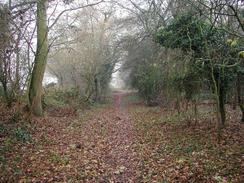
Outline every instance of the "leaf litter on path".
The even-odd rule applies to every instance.
[[[243,178],[243,150],[241,147],[243,143],[243,126],[238,125],[233,121],[233,125],[229,126],[229,131],[224,132],[225,137],[221,145],[216,144],[215,133],[214,128],[209,129],[204,123],[197,128],[186,127],[183,123],[175,123],[164,121],[169,119],[167,110],[156,108],[151,108],[140,104],[132,105],[127,99],[127,94],[118,92],[114,96],[114,102],[113,104],[85,111],[81,117],[71,115],[67,116],[58,115],[41,118],[37,118],[32,121],[33,129],[31,132],[32,143],[22,144],[18,142],[14,142],[12,149],[6,150],[6,144],[11,142],[4,136],[0,137],[1,142],[5,142],[4,148],[4,157],[7,161],[1,166],[0,177],[0,182],[96,182],[151,182],[242,182]],[[234,120],[234,113],[231,119]]]

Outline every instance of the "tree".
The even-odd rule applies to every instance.
[[[41,99],[43,90],[42,89],[42,82],[44,75],[45,70],[47,61],[48,47],[48,36],[47,17],[46,13],[47,7],[48,0],[39,0],[37,3],[37,49],[34,64],[35,62],[34,67],[32,72],[30,85],[29,90],[29,98],[30,108],[34,115],[38,116],[42,116],[43,114]]]
[[[88,7],[78,12],[73,26],[67,26],[67,17],[56,26],[59,31],[65,29],[66,34],[55,41],[53,45],[58,45],[50,51],[50,61],[48,64],[48,71],[53,75],[57,77],[60,85],[65,89],[76,88],[79,92],[80,96],[85,97],[87,100],[99,102],[107,92],[114,66],[118,61],[120,53],[120,46],[117,40],[117,28],[114,22],[114,14],[110,9],[106,10],[95,10],[91,7]]]
[[[159,55],[161,48],[154,43],[152,39],[148,38],[140,42],[136,38],[132,37],[128,37],[128,40],[125,41],[125,45],[127,53],[124,64],[122,73],[129,70],[129,79],[126,84],[133,88],[138,89],[139,94],[143,97],[148,105],[156,105],[159,103],[158,98],[161,93],[163,84],[162,60]]]
[[[58,14],[58,15],[48,29],[47,24],[47,6],[48,0],[39,0],[36,2],[37,4],[37,48],[34,63],[34,67],[31,76],[31,80],[29,88],[29,101],[30,109],[34,115],[38,116],[42,116],[43,114],[42,104],[41,100],[42,96],[42,83],[46,66],[47,62],[47,57],[49,48],[48,41],[48,32],[57,22],[60,17],[66,12],[80,9],[86,7],[96,5],[102,2],[102,1],[95,3],[68,9],[63,10],[62,12]],[[65,1],[65,3],[69,3],[69,1]]]
[[[164,28],[160,29],[155,39],[162,45],[174,49],[180,49],[187,53],[188,52],[193,52],[192,66],[192,70],[196,69],[200,71],[198,72],[203,74],[200,76],[207,81],[210,85],[210,87],[215,97],[217,105],[218,117],[217,116],[219,128],[222,128],[225,124],[225,103],[226,95],[229,89],[229,85],[233,78],[233,69],[237,63],[236,59],[231,58],[228,46],[226,43],[227,37],[226,33],[214,27],[203,18],[194,12],[189,12],[186,14],[181,15],[172,21],[169,25]]]
[[[9,14],[9,10],[7,6],[5,5],[0,4],[0,25],[1,27],[0,32],[1,36],[0,49],[0,80],[2,85],[5,98],[8,104],[12,103],[10,101],[11,98],[10,93],[8,88],[9,76],[9,71],[8,73],[9,67],[9,62],[10,56],[12,52],[10,48],[11,41],[10,28],[9,21],[10,17]]]

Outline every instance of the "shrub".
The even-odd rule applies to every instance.
[[[19,128],[15,128],[13,131],[13,136],[19,141],[23,142],[27,142],[31,141],[31,137],[27,130],[26,130],[22,128],[18,127]]]
[[[132,84],[133,86],[139,90],[139,92],[141,95],[146,101],[148,105],[153,105],[157,104],[157,98],[160,93],[162,85],[162,73],[159,67],[155,64],[151,64],[148,66],[149,65],[145,65],[139,66],[139,70],[138,68],[137,73],[135,76],[134,81]]]

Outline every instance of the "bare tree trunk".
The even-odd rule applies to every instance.
[[[177,109],[178,115],[181,113],[180,104],[180,100],[178,95],[177,94],[175,105],[175,109]]]
[[[224,92],[222,87],[220,87],[219,92],[219,97],[218,95],[219,99],[219,110],[221,118],[222,127],[226,126],[225,125],[226,118],[225,109],[225,99]]]
[[[244,106],[241,94],[241,75],[242,74],[238,73],[237,78],[237,85],[236,83],[237,87],[237,93],[238,103],[240,107],[242,113],[242,117],[241,122],[244,123]]]
[[[20,87],[21,89],[20,84],[20,50],[19,46],[21,38],[21,31],[19,31],[18,36],[16,43],[16,49],[15,47],[16,57],[16,64],[15,75],[15,79],[14,83],[13,90],[14,93],[16,98],[18,98],[20,94]],[[23,23],[22,21],[21,25],[22,27],[22,23]]]
[[[232,105],[232,109],[235,110],[236,110],[237,106],[238,99],[237,92],[235,91],[233,91],[234,95],[232,101],[233,99]],[[235,88],[236,88],[236,87],[235,86]]]
[[[95,102],[98,102],[98,98],[99,94],[98,89],[98,79],[96,78],[94,79],[95,89]]]
[[[220,103],[219,98],[220,100],[219,93],[219,89],[218,85],[219,86],[214,75],[214,69],[212,63],[211,64],[211,77],[213,84],[213,91],[212,91],[215,97],[216,103],[216,111],[217,127],[217,135],[218,141],[219,143],[221,139],[222,129],[221,117],[220,112]]]
[[[37,49],[35,57],[34,66],[31,77],[31,80],[29,88],[29,97],[30,109],[33,114],[37,116],[42,116],[43,114],[42,104],[41,100],[42,96],[42,83],[44,75],[47,60],[48,48],[48,41],[47,34],[48,36],[47,19],[46,12],[47,4],[48,0],[39,0],[37,3]]]
[[[198,112],[197,103],[197,99],[195,99],[193,100],[194,106],[194,111],[195,123],[195,127],[198,122]]]

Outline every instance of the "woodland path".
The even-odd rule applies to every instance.
[[[29,125],[20,128],[27,129],[31,136],[31,141],[22,141],[27,138],[26,132],[10,125],[21,125],[20,123],[8,123],[9,119],[1,119],[7,123],[2,125],[2,144],[0,148],[0,163],[3,162],[0,167],[0,182],[34,182],[109,183],[139,183],[148,182],[163,183],[174,182],[178,183],[199,182],[215,183],[227,180],[234,183],[243,182],[243,136],[243,126],[233,120],[224,133],[225,137],[219,145],[216,139],[217,133],[212,125],[211,129],[204,120],[198,127],[189,127],[186,122],[179,122],[168,109],[157,107],[148,107],[143,104],[136,94],[121,91],[113,93],[110,103],[93,107],[76,114],[72,108],[62,108],[50,111],[45,118],[34,118]],[[14,136],[8,133],[13,128],[18,129],[18,137],[21,141],[16,141]],[[13,112],[5,110],[5,116],[10,116]],[[229,119],[235,119],[236,113],[232,112]]]
[[[52,117],[50,120],[49,128],[56,131],[47,132],[51,135],[49,137],[53,142],[53,146],[48,145],[49,151],[54,154],[54,164],[61,164],[61,167],[53,169],[48,162],[40,164],[49,166],[51,170],[51,171],[45,173],[45,177],[49,180],[60,181],[64,180],[66,181],[70,180],[80,182],[127,182],[137,182],[138,172],[136,167],[139,161],[135,148],[137,147],[135,139],[135,133],[132,120],[130,119],[124,99],[128,93],[124,92],[114,92],[112,98],[113,102],[104,106],[89,110],[82,114],[80,118],[76,119],[71,122],[67,122],[67,119],[59,120],[55,122]],[[43,167],[44,172],[49,168]],[[68,159],[68,163],[62,162]],[[37,139],[41,139],[38,136]]]
[[[138,164],[139,160],[137,155],[133,148],[134,147],[136,147],[135,142],[136,142],[135,137],[135,133],[134,129],[133,122],[129,117],[128,111],[127,110],[125,104],[122,103],[123,99],[123,93],[118,93],[114,95],[114,99],[115,109],[114,107],[116,117],[110,115],[110,119],[111,118],[116,120],[110,120],[111,124],[107,123],[113,130],[109,134],[110,141],[112,145],[113,149],[109,152],[112,161],[114,161],[116,167],[120,171],[122,170],[121,175],[117,177],[117,181],[121,179],[122,179],[124,183],[129,181],[134,182],[133,178],[137,177],[136,176],[136,165]]]
[[[89,130],[96,131],[101,129],[103,130],[102,135],[96,134],[89,140],[96,141],[102,141],[104,146],[96,146],[102,148],[97,149],[99,153],[99,157],[97,157],[103,166],[102,169],[104,169],[105,174],[101,174],[99,178],[101,182],[105,180],[112,182],[135,182],[136,174],[136,166],[139,160],[137,155],[133,148],[136,147],[135,142],[135,133],[133,125],[133,121],[129,117],[126,105],[123,100],[123,97],[128,94],[121,92],[117,92],[113,94],[113,105],[107,108],[103,109],[94,115],[94,119],[87,123],[90,127],[90,123],[94,123],[95,128]]]

